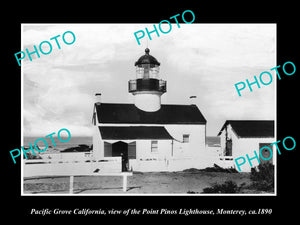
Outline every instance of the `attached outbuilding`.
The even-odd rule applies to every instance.
[[[275,142],[275,135],[274,120],[227,120],[222,127],[218,135],[221,141],[221,147],[219,153],[219,159],[218,164],[225,168],[237,168],[233,160],[239,157],[246,157],[246,153],[251,158],[255,157],[254,151],[256,151],[261,163],[269,162],[274,164],[275,160],[276,152],[274,149],[276,147],[269,145]],[[251,172],[251,167],[248,162],[241,167],[242,172]],[[253,159],[251,162],[253,167],[257,166],[259,163],[257,159]],[[262,147],[261,155],[260,156],[259,151]],[[268,146],[270,148],[263,148],[264,146]],[[272,152],[269,152],[271,148]]]

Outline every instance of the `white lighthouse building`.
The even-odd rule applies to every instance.
[[[94,132],[93,139],[93,156],[99,161],[106,161],[120,156],[127,161],[128,167],[134,171],[179,171],[190,168],[196,168],[200,169],[205,167],[212,166],[215,161],[205,147],[206,127],[206,120],[198,108],[195,104],[182,105],[176,104],[161,104],[161,96],[167,91],[166,86],[166,81],[160,79],[159,74],[160,64],[157,59],[149,54],[150,50],[146,47],[145,52],[135,63],[136,71],[136,79],[129,81],[129,93],[132,93],[134,97],[134,104],[130,103],[111,103],[97,102],[94,104],[93,121]]]

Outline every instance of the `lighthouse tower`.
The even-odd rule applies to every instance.
[[[161,95],[166,92],[166,81],[159,79],[159,68],[160,64],[157,59],[149,54],[150,51],[147,47],[145,50],[145,55],[141,56],[135,63],[136,71],[136,80],[129,80],[129,93],[132,93],[134,96],[134,102],[136,107],[144,111],[149,112],[154,112],[160,109],[161,105]]]

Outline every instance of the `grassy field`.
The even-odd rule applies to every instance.
[[[128,190],[125,194],[176,194],[199,193],[203,192],[203,189],[210,186],[215,183],[221,184],[229,180],[233,181],[238,185],[244,184],[244,188],[239,191],[242,193],[264,193],[251,189],[246,189],[251,185],[250,177],[250,173],[237,173],[201,171],[195,170],[196,171],[176,172],[148,172],[146,173],[134,172],[133,176],[128,177]],[[113,193],[123,194],[122,189],[122,177],[103,177],[105,176],[90,177],[84,176],[86,177],[74,177],[74,193],[77,194],[115,194]],[[24,180],[24,193],[27,194],[38,193],[55,194],[68,193],[69,187],[69,177],[59,177],[57,178],[50,178],[28,179]]]

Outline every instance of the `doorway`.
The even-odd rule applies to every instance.
[[[128,155],[128,144],[124,142],[120,141],[113,144],[112,145],[112,157],[121,157],[122,167],[122,172],[128,171],[129,164]]]

